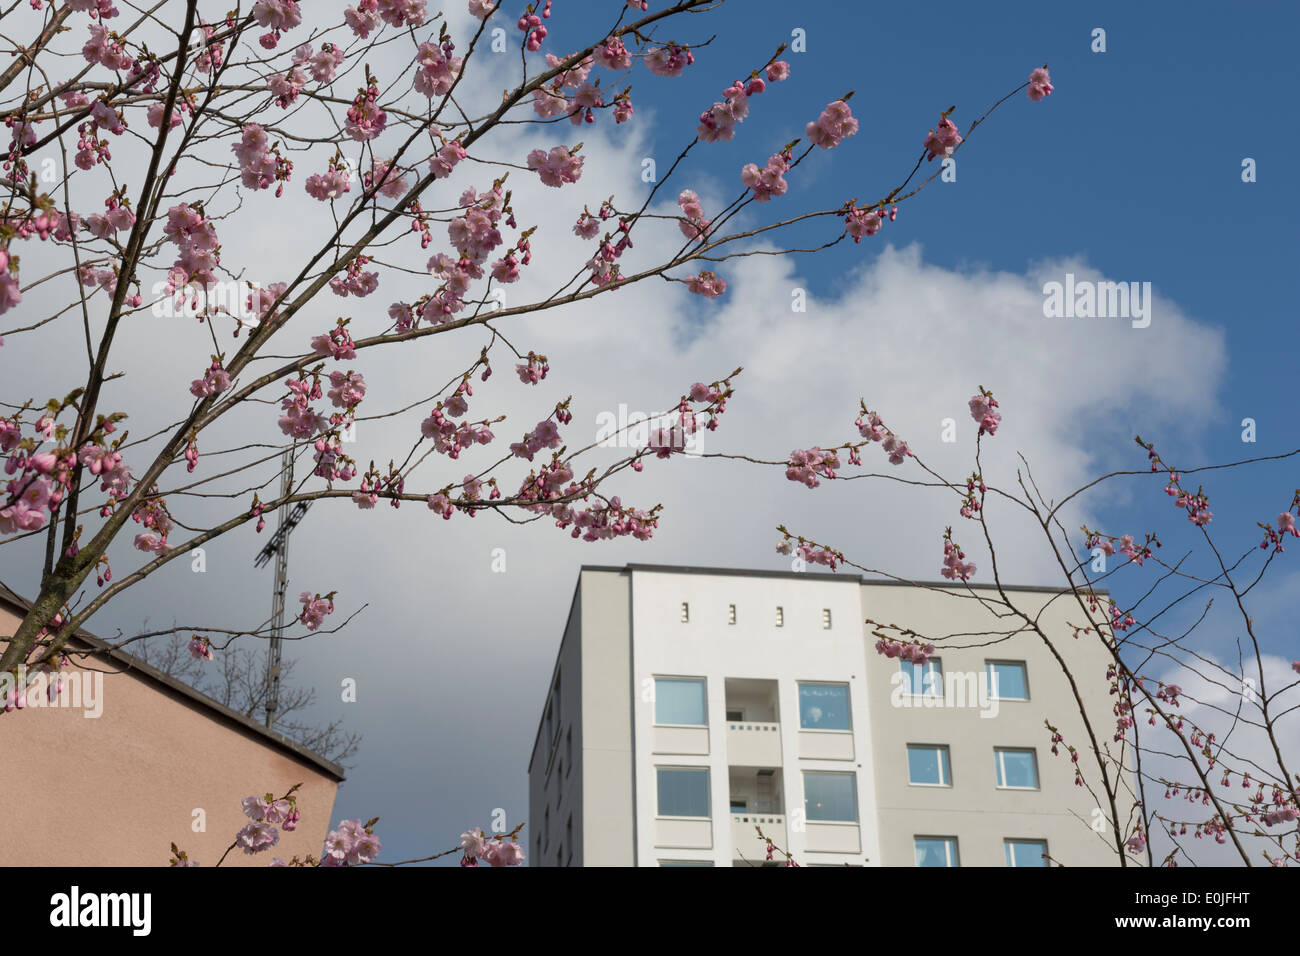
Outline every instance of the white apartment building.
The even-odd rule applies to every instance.
[[[1095,829],[1100,814],[1086,788],[1076,786],[1068,754],[1051,755],[1047,718],[1081,751],[1086,738],[1068,684],[1050,650],[1032,632],[996,640],[988,634],[1008,627],[950,585],[912,587],[846,575],[635,565],[581,569],[529,764],[531,866],[763,866],[766,847],[756,827],[803,865],[1042,866],[1045,854],[1068,865],[1116,865],[1113,834]],[[1023,588],[1014,593],[1067,638],[1056,649],[1067,656],[1091,712],[1110,713],[1104,650],[1093,641],[1069,641],[1068,608],[1047,589]],[[966,634],[921,666],[878,654],[867,618],[930,635]]]

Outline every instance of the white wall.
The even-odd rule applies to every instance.
[[[879,860],[872,747],[868,732],[869,712],[857,579],[853,578],[734,576],[699,573],[670,573],[634,567],[632,573],[634,731],[636,740],[637,846],[639,865],[655,865],[659,859],[710,859],[719,867],[733,863],[725,710],[725,678],[778,679],[788,846],[800,862],[860,863]],[[854,855],[809,853],[796,811],[803,811],[802,770],[851,770],[856,773],[861,852]],[[655,814],[657,799],[656,765],[709,767],[711,789],[712,849],[657,849]],[[653,679],[657,676],[706,677],[711,751],[706,755],[655,755],[649,752],[654,720]],[[800,760],[797,680],[842,682],[849,683],[855,754],[852,760]],[[832,629],[822,629],[822,609],[831,609]],[[775,607],[783,606],[784,627],[775,627]],[[737,605],[737,624],[728,624],[729,604]],[[681,623],[681,602],[689,604],[690,622]]]

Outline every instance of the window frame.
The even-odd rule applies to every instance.
[[[953,788],[951,761],[950,744],[907,743],[906,746],[908,770],[908,786],[949,789]],[[911,774],[912,770],[911,754],[914,749],[932,750],[939,753],[938,767],[940,782],[934,783],[913,781]]]
[[[995,766],[995,781],[997,789],[1029,792],[1041,790],[1041,778],[1038,764],[1036,747],[998,747],[994,746]],[[1031,755],[1033,763],[1034,785],[1029,787],[1006,784],[1005,762],[1004,758],[1007,753],[1027,753]]]
[[[798,707],[799,732],[850,734],[854,732],[853,720],[851,683],[846,681],[832,681],[800,680],[796,683],[796,700]],[[842,687],[844,691],[845,715],[849,726],[842,728],[837,728],[810,726],[805,726],[802,689],[806,687]]]
[[[817,823],[851,825],[860,825],[860,817],[859,796],[856,771],[801,770],[801,786],[803,791],[804,815],[805,823]],[[829,777],[848,777],[852,786],[852,806],[854,818],[849,820],[822,818],[814,818],[809,811],[808,779],[810,776]]]
[[[655,765],[656,787],[656,819],[667,819],[690,820],[695,821],[712,819],[711,768],[707,766],[671,764],[671,765]],[[664,813],[661,808],[662,794],[661,774],[665,771],[698,773],[703,775],[704,779],[705,813],[701,815],[689,815]]]
[[[1027,662],[1023,660],[995,659],[986,659],[985,668],[989,699],[1003,701],[1029,701],[1031,697],[1031,691],[1028,676]],[[1023,685],[1025,689],[1025,697],[1007,697],[994,694],[993,665],[1016,665],[1020,667],[1023,675]]]
[[[1011,868],[1050,868],[1050,863],[1046,856],[1048,852],[1048,840],[1039,838],[1003,838],[1004,850],[1004,866]],[[1012,845],[1025,845],[1032,844],[1043,848],[1040,857],[1041,863],[1033,866],[1020,867],[1015,862],[1015,856],[1011,849]]]
[[[959,841],[957,836],[919,834],[913,836],[914,852],[914,862],[916,857],[917,841],[943,841],[944,845],[945,864],[942,868],[961,868]],[[914,863],[916,868],[932,868],[924,867],[919,863]]]
[[[907,688],[904,692],[908,697],[921,699],[934,698],[941,699],[945,698],[944,675],[941,656],[929,658],[919,665],[913,662],[900,659],[899,666],[900,675],[907,673],[904,668],[909,668],[913,674],[918,667],[922,669],[922,687],[924,687],[926,674],[930,673],[930,665],[934,665],[937,673],[937,678],[933,683],[933,689],[917,691],[914,684],[911,680],[911,673],[907,679]]]
[[[708,677],[698,677],[659,675],[653,677],[655,684],[655,708],[651,725],[657,727],[696,728],[709,728],[708,687]],[[660,697],[657,685],[661,682],[694,683],[701,685],[702,689],[703,722],[699,723],[683,723],[665,722],[660,720],[658,711]]]

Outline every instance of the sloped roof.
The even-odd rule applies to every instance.
[[[215,720],[233,726],[259,743],[280,751],[316,769],[337,782],[341,782],[347,777],[344,768],[250,718],[224,705],[205,694],[84,630],[78,630],[68,642],[75,651],[89,654],[116,665],[121,673],[133,674],[160,692],[182,699]],[[31,602],[0,584],[0,606],[6,606],[22,617],[31,608]]]

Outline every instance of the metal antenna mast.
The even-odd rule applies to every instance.
[[[310,505],[309,501],[298,502],[290,510],[287,500],[293,489],[293,449],[289,448],[282,454],[281,503],[278,509],[277,529],[255,560],[255,567],[263,567],[275,556],[275,575],[273,587],[272,634],[270,642],[266,675],[266,727],[271,728],[278,708],[281,655],[281,637],[284,629],[285,603],[287,584],[288,539],[292,530],[302,519]]]

